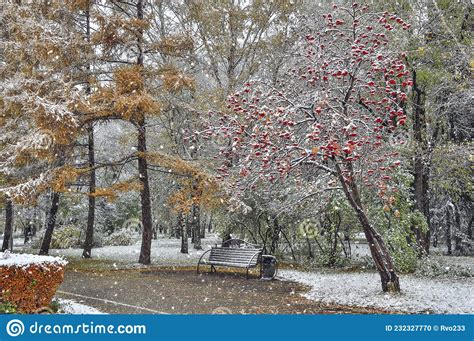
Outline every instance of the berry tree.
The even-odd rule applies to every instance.
[[[383,199],[389,201],[392,192],[397,190],[390,185],[391,175],[400,163],[392,143],[407,119],[402,105],[407,98],[407,91],[412,83],[404,62],[404,55],[394,48],[395,37],[393,33],[396,29],[408,30],[410,26],[394,14],[371,12],[368,7],[354,3],[351,7],[333,6],[332,12],[323,15],[321,27],[314,28],[300,41],[297,53],[288,60],[288,68],[273,88],[258,81],[247,83],[242,90],[229,97],[228,108],[231,114],[219,115],[219,122],[202,134],[217,136],[231,142],[221,149],[220,153],[226,159],[218,170],[223,177],[235,174],[237,178],[236,188],[243,186],[255,186],[264,182],[277,183],[295,177],[302,181],[311,181],[308,174],[315,178],[323,172],[332,184],[337,183],[356,214],[368,242],[376,268],[380,275],[383,291],[397,292],[401,289],[387,245],[368,216],[362,197],[363,192],[376,193]]]

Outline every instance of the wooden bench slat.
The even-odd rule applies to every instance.
[[[204,264],[213,265],[221,266],[236,267],[241,267],[246,268],[247,266],[254,267],[258,264],[256,263],[251,263],[250,265],[241,263],[235,263],[217,262],[207,262]]]
[[[211,255],[218,256],[238,257],[244,258],[245,257],[251,257],[256,254],[258,254],[257,251],[256,253],[246,254],[241,254],[223,253],[211,253]]]
[[[236,257],[251,257],[252,255],[260,253],[259,251],[254,252],[250,253],[243,253],[225,252],[212,252],[211,250],[211,254],[214,255],[226,255]]]
[[[209,259],[208,262],[221,262],[234,263],[238,263],[247,264],[250,262],[258,262],[258,260],[257,258],[250,260],[241,260],[231,259],[215,258],[211,258],[213,259]]]
[[[235,260],[241,262],[247,262],[251,260],[252,258],[250,257],[241,258],[237,257],[218,256],[217,256],[212,256],[214,257],[209,257],[209,259],[213,259],[230,260]],[[257,257],[253,257],[256,259],[257,259]]]
[[[250,260],[245,260],[227,259],[217,258],[213,258],[208,260],[210,261],[208,262],[219,262],[236,263],[247,264],[251,261]],[[253,262],[257,262],[257,259],[253,260],[252,261]]]
[[[224,257],[228,258],[245,259],[249,259],[254,255],[233,255],[217,254],[213,254],[209,256],[212,257]]]
[[[228,262],[243,263],[247,263],[251,261],[250,259],[240,259],[222,258],[209,258],[209,261],[213,261]],[[255,258],[255,261],[257,261],[257,258]]]
[[[260,250],[250,250],[246,251],[240,250],[227,249],[229,250],[216,249],[212,249],[211,253],[215,253],[234,254],[240,254],[244,255],[248,254],[252,254],[257,253],[262,251]]]
[[[241,258],[249,259],[256,254],[244,255],[235,255],[217,254],[213,254],[209,256],[212,257],[220,257],[237,258]]]
[[[247,251],[258,250],[262,250],[260,249],[246,248],[242,248],[226,247],[213,247],[213,249],[220,250],[226,250],[243,251]]]

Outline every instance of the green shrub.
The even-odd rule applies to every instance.
[[[450,257],[443,258],[439,259],[428,257],[424,257],[418,260],[417,274],[429,277],[471,278],[474,277],[474,270],[469,266],[465,266],[458,264],[454,264],[450,261]]]
[[[415,271],[417,267],[417,262],[418,260],[416,247],[411,245],[407,242],[406,233],[398,231],[396,233],[392,233],[388,239],[388,242],[390,246],[396,270],[402,273],[411,273]]]
[[[82,232],[79,228],[72,226],[67,226],[60,229],[54,231],[51,243],[51,248],[56,249],[64,249],[80,247],[82,246],[81,238]]]
[[[54,230],[51,242],[50,248],[55,249],[62,249],[75,248],[82,247],[83,242],[82,240],[83,234],[82,230],[77,227],[71,226],[67,226]],[[42,231],[38,239],[34,240],[31,245],[33,249],[40,249],[41,245],[44,235],[44,231]]]
[[[116,231],[107,237],[104,238],[104,245],[111,246],[127,246],[135,244],[136,233],[137,232],[130,229],[123,229]]]

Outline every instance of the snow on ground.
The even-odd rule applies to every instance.
[[[78,315],[95,314],[105,314],[95,308],[67,299],[57,299],[57,300],[60,305],[60,312],[66,314]]]
[[[4,251],[6,252],[0,253],[0,266],[6,267],[17,266],[27,266],[33,264],[50,263],[54,263],[58,265],[62,265],[63,266],[67,264],[67,261],[59,257],[46,256],[42,256],[29,254],[23,254],[11,253],[8,251]]]
[[[453,266],[461,267],[465,269],[469,272],[474,266],[474,256],[448,256],[441,254],[430,253],[429,259],[433,262],[438,262],[439,266],[443,267],[447,270]]]
[[[344,305],[372,307],[402,312],[464,313],[474,314],[474,299],[471,293],[474,289],[471,278],[431,277],[415,275],[400,275],[402,293],[395,295],[383,294],[380,287],[380,280],[378,274],[368,272],[354,273],[332,272],[304,272],[293,270],[279,270],[279,279],[296,281],[311,287],[310,291],[304,295],[308,298],[328,303],[335,303]],[[189,240],[189,254],[180,253],[180,239],[161,236],[156,240],[152,240],[152,264],[156,266],[194,266],[204,251],[221,242],[215,234],[209,234],[202,242],[203,250],[194,250],[193,246]],[[110,260],[120,263],[136,264],[140,251],[140,242],[130,246],[108,246],[93,249],[92,256],[96,259]],[[448,257],[437,255],[431,258],[446,267],[461,266],[469,270],[472,268],[473,257]],[[81,258],[82,249],[50,250],[51,255]],[[361,245],[361,254],[363,249]]]
[[[180,251],[181,240],[179,239],[160,236],[157,240],[152,240],[151,258],[153,265],[172,266],[177,266],[196,265],[197,261],[203,252],[220,243],[220,239],[215,234],[211,234],[202,239],[202,250],[194,250],[191,242],[189,239],[188,254],[182,254]],[[102,259],[128,263],[136,263],[139,257],[141,244],[139,242],[130,246],[108,246],[92,249],[92,257],[98,259]],[[82,249],[54,249],[49,251],[51,255],[74,257],[80,258],[82,254]]]
[[[279,270],[279,279],[295,281],[310,286],[310,291],[303,295],[307,298],[328,303],[335,303],[344,305],[372,307],[404,312],[424,312],[460,314],[474,314],[474,298],[472,294],[474,287],[471,279],[439,278],[435,279],[410,275],[400,275],[400,281],[403,293],[393,295],[382,293],[380,285],[380,279],[377,273],[337,273],[305,272],[293,270]]]

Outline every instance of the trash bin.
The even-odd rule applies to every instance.
[[[271,255],[262,255],[262,279],[269,280],[271,280],[276,276],[277,272],[277,258]]]

